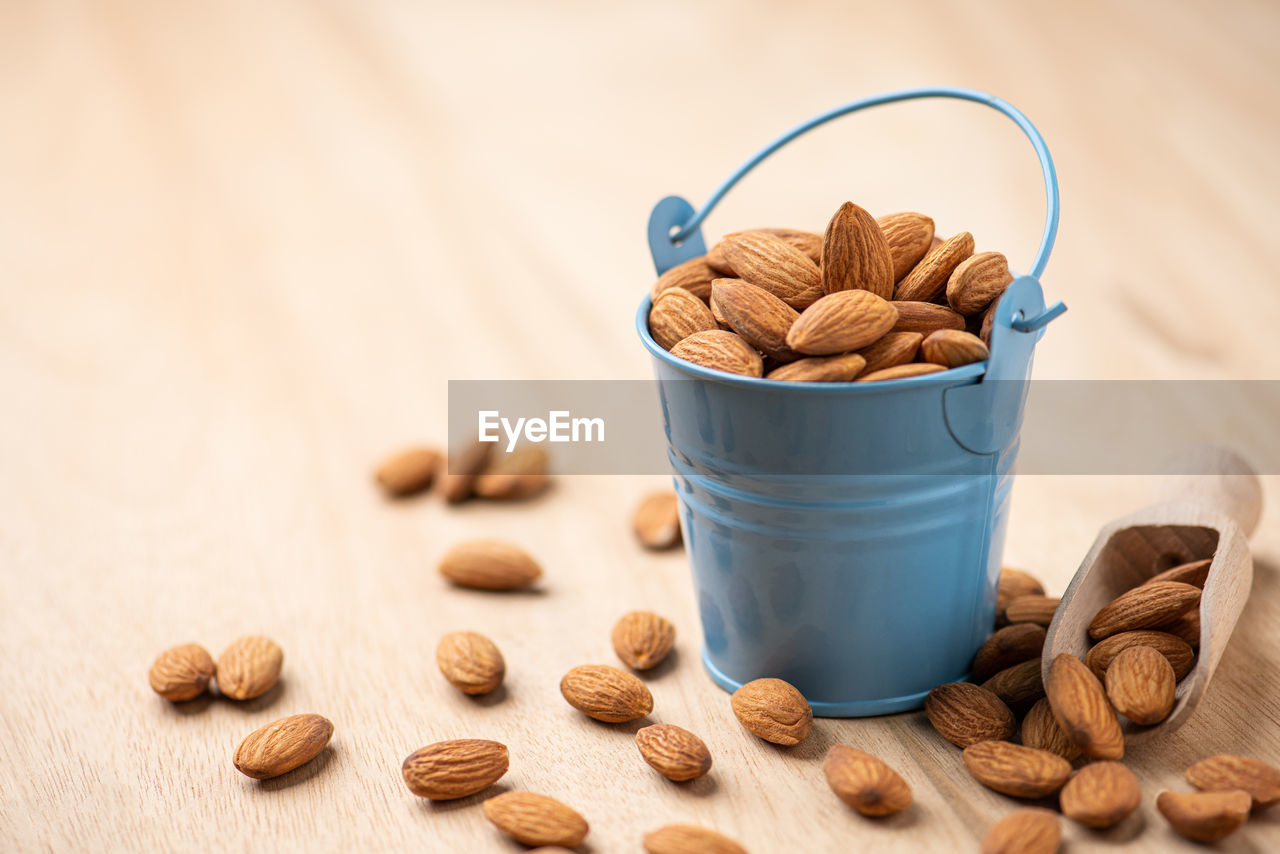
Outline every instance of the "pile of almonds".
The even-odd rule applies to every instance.
[[[403,498],[427,491],[435,484],[446,503],[457,504],[473,497],[502,501],[516,501],[530,498],[540,493],[549,485],[548,456],[541,448],[523,446],[494,457],[491,453],[495,443],[476,440],[466,445],[462,450],[448,458],[435,448],[421,446],[406,449],[384,460],[375,471],[374,480],[389,498]]]
[[[875,381],[936,373],[987,359],[994,305],[1012,279],[1005,256],[997,252],[974,253],[974,238],[966,231],[945,240],[935,238],[932,218],[907,211],[877,218],[848,201],[832,217],[824,235],[790,229],[770,228],[731,233],[706,254],[669,269],[653,287],[648,329],[656,342],[674,355],[698,365],[735,374],[779,380],[822,382]]]

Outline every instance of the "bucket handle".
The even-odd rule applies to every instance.
[[[978,90],[959,87],[942,86],[900,90],[855,101],[820,114],[788,131],[767,145],[731,174],[713,193],[701,209],[696,212],[686,200],[677,196],[666,197],[656,205],[650,217],[648,233],[651,252],[659,274],[682,262],[706,253],[705,240],[700,231],[701,224],[730,190],[764,159],[797,137],[836,118],[867,108],[900,101],[938,97],[971,101],[989,106],[1013,120],[1030,140],[1038,156],[1043,175],[1046,197],[1046,219],[1040,244],[1029,276],[1038,280],[1046,265],[1055,240],[1059,220],[1060,200],[1055,167],[1044,139],[1026,116],[1007,101]],[[1032,332],[1042,328],[1066,310],[1065,304],[1060,302],[1033,317],[1018,317],[1011,326],[1021,332]]]

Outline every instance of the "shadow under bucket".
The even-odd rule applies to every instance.
[[[1064,306],[1046,310],[1039,281],[1056,230],[1058,204],[1056,180],[1045,144],[1024,116],[1002,100],[970,90],[943,88],[893,93],[835,109],[782,136],[731,177],[696,216],[686,201],[672,196],[658,204],[650,223],[650,243],[659,273],[706,250],[697,226],[722,195],[750,168],[793,137],[837,116],[880,103],[924,97],[960,98],[990,105],[1013,117],[1037,146],[1049,195],[1048,220],[1033,274],[1016,278],[996,306],[988,361],[931,375],[873,383],[798,383],[743,377],[707,369],[671,356],[648,332],[649,298],[640,305],[635,323],[653,362],[704,636],[703,661],[713,680],[730,692],[756,677],[779,677],[797,686],[820,716],[865,716],[915,709],[935,685],[965,678],[974,652],[992,630],[1013,469],[1035,342]]]

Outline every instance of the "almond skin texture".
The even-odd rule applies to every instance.
[[[696,333],[680,341],[671,351],[673,355],[704,367],[739,375],[759,377],[763,375],[763,363],[758,353],[740,337],[733,332],[718,329]]]
[[[810,704],[795,687],[783,680],[774,678],[762,678],[746,683],[731,696],[731,704],[735,715],[744,728],[765,741],[786,746],[795,745],[807,738],[811,730],[813,714]]]
[[[787,242],[764,232],[757,231],[737,234],[722,241],[725,257],[737,277],[764,289],[795,309],[802,311],[822,296],[821,273],[817,264]]]
[[[894,288],[894,264],[889,245],[877,222],[867,211],[851,202],[845,202],[829,222],[823,241],[821,267],[823,289],[827,294],[856,289],[867,290],[886,300],[892,299]]]
[[[715,319],[708,305],[692,293],[681,288],[666,289],[653,303],[649,315],[649,331],[656,342],[665,349],[669,350],[682,340],[692,334],[717,328]]]
[[[1071,765],[1063,758],[1049,752],[1002,741],[985,741],[965,748],[963,754],[964,764],[974,778],[987,787],[1007,795],[1024,798],[1037,798],[1049,795],[1061,788],[1071,775]]]
[[[646,854],[747,854],[746,850],[736,842],[712,830],[692,825],[671,825],[644,835],[643,844]]]
[[[856,353],[850,353],[835,356],[803,358],[783,365],[766,374],[766,379],[806,382],[847,382],[852,380],[862,372],[866,364],[865,359]]]
[[[1176,678],[1171,665],[1161,653],[1149,647],[1138,645],[1121,651],[1112,662],[1105,674],[1106,693],[1114,708],[1134,723],[1141,725],[1153,725],[1165,719],[1172,710],[1175,698]]]
[[[926,715],[937,732],[949,741],[962,748],[988,740],[1000,740],[1012,737],[1016,728],[1014,716],[1006,704],[990,691],[970,683],[948,683],[936,687],[926,696],[925,705]]]
[[[1094,645],[1086,655],[1084,662],[1101,680],[1111,664],[1122,651],[1134,646],[1144,646],[1152,648],[1159,652],[1167,659],[1173,670],[1176,680],[1183,678],[1193,666],[1195,654],[1191,646],[1180,638],[1162,631],[1140,630],[1112,635]]]
[[[148,676],[150,685],[155,692],[166,699],[175,702],[190,700],[204,693],[215,671],[214,661],[208,652],[199,644],[184,644],[165,651],[155,661],[151,667]]]
[[[1199,589],[1189,584],[1165,581],[1145,584],[1123,593],[1100,610],[1089,625],[1089,634],[1095,641],[1118,633],[1132,630],[1156,628],[1170,621],[1185,611],[1198,605],[1201,593]]]
[[[879,217],[877,222],[889,248],[893,266],[893,282],[899,282],[928,252],[933,242],[935,227],[934,221],[928,216],[912,212],[902,212]]]
[[[375,472],[375,481],[389,497],[403,497],[427,490],[432,485],[443,456],[435,449],[420,447],[404,451],[384,461]]]
[[[973,679],[979,682],[985,681],[1006,668],[1040,656],[1046,636],[1045,628],[1035,624],[1017,624],[1004,627],[991,635],[975,654],[972,669]]]
[[[682,536],[679,521],[678,499],[673,491],[668,490],[651,494],[644,499],[637,508],[633,516],[632,527],[637,540],[643,547],[653,550],[668,550],[681,544]]]
[[[1005,620],[1005,612],[1010,602],[1017,598],[1035,595],[1043,596],[1046,590],[1041,583],[1031,575],[1024,571],[1009,567],[1003,567],[1001,573],[998,584],[997,603],[997,621]]]
[[[482,590],[500,591],[527,588],[542,576],[542,569],[525,551],[514,545],[503,541],[485,539],[468,541],[456,545],[445,554],[439,565],[439,572],[455,585]]]
[[[476,632],[463,631],[446,634],[440,641],[436,651],[436,661],[441,672],[448,681],[462,692],[469,695],[479,695],[491,692],[501,685],[505,675],[505,661],[498,647],[487,637]]]
[[[671,651],[675,638],[675,627],[670,621],[650,611],[632,611],[620,618],[612,630],[611,638],[615,652],[626,665],[636,670],[647,670],[661,663]]]
[[[1212,558],[1183,564],[1171,568],[1148,579],[1144,584],[1167,581],[1186,583],[1203,590],[1212,562]]]
[[[965,329],[965,318],[947,307],[928,302],[906,301],[895,300],[890,304],[897,310],[898,318],[890,330],[894,332],[919,332],[923,337],[941,329],[951,329],[961,331]]]
[[[1081,750],[1065,733],[1054,718],[1051,707],[1047,699],[1040,699],[1033,705],[1024,718],[1021,727],[1021,741],[1024,746],[1045,750],[1060,756],[1070,762],[1081,756]]]
[[[739,231],[725,235],[724,239],[733,238],[751,232],[760,232],[782,240],[798,250],[816,264],[820,264],[823,236],[812,232],[786,228],[775,228],[771,227]],[[725,256],[722,241],[711,248],[707,255],[707,261],[710,266],[722,274],[731,276],[735,275],[732,267]]]
[[[872,344],[859,350],[858,353],[867,361],[862,373],[873,373],[889,367],[910,363],[914,360],[924,336],[917,332],[890,332]]]
[[[1056,814],[1046,809],[1032,808],[1019,810],[1009,814],[993,825],[982,841],[981,854],[1055,854],[1059,848],[1061,837],[1060,822]]]
[[[1197,788],[1206,791],[1244,790],[1250,794],[1254,808],[1264,808],[1280,802],[1280,769],[1259,760],[1239,755],[1219,754],[1200,761],[1189,767],[1186,772],[1187,781]]]
[[[989,356],[988,347],[976,336],[964,331],[951,329],[939,329],[929,334],[921,343],[921,353],[925,361],[953,368],[986,360]]]
[[[836,744],[829,749],[824,762],[823,770],[830,788],[845,803],[863,815],[877,817],[898,813],[911,806],[913,799],[910,788],[897,772],[877,757],[847,746]]]
[[[407,756],[402,765],[402,775],[410,791],[417,796],[434,800],[449,800],[467,797],[482,792],[507,773],[509,766],[508,748],[499,742],[479,739],[460,739],[440,742],[422,748]]]
[[[703,777],[711,768],[712,758],[704,742],[694,734],[678,726],[667,724],[659,724],[641,728],[636,734],[636,744],[644,761],[665,777],[677,783]]]
[[[982,312],[1005,291],[1013,278],[1009,271],[1008,262],[1003,254],[996,252],[984,252],[971,256],[958,264],[948,279],[946,289],[948,304],[959,313],[968,316]]]
[[[245,636],[236,640],[225,649],[219,657],[216,665],[218,689],[223,695],[236,700],[252,699],[263,695],[273,688],[278,681],[283,664],[283,651],[276,643],[262,636]]]
[[[333,731],[332,723],[318,714],[299,714],[280,719],[261,728],[244,739],[235,752],[234,764],[244,775],[257,779],[270,779],[286,773],[310,761],[318,755],[330,741]]]
[[[1182,640],[1194,649],[1199,649],[1202,627],[1198,608],[1193,608],[1183,613],[1173,620],[1161,626],[1160,630]]]
[[[858,378],[856,382],[875,382],[888,380],[903,379],[942,372],[946,370],[943,366],[925,363],[912,363],[885,368],[871,373],[865,373]]]
[[[596,720],[611,723],[629,722],[643,717],[653,710],[653,699],[649,689],[634,675],[608,665],[583,665],[571,669],[561,680],[560,689],[565,700],[578,711]]]
[[[731,279],[719,279],[713,284],[712,299],[725,323],[750,345],[770,357],[784,361],[796,358],[796,354],[786,344],[787,333],[800,314],[766,290],[741,280]]]
[[[475,480],[486,466],[494,443],[481,442],[477,439],[449,456],[445,470],[440,475],[440,492],[447,503],[454,504],[464,501],[473,495]]]
[[[684,262],[673,267],[659,277],[652,290],[651,296],[655,303],[660,294],[671,288],[679,287],[689,292],[705,302],[710,297],[711,281],[720,275],[708,265],[705,257],[700,256]]]
[[[1107,828],[1116,825],[1135,811],[1141,803],[1141,792],[1138,781],[1132,772],[1119,762],[1103,761],[1085,765],[1068,781],[1060,794],[1060,803],[1063,813],[1074,820],[1090,828]]]
[[[548,796],[525,792],[508,792],[486,800],[482,805],[486,818],[504,833],[526,846],[559,846],[574,848],[584,840],[589,830],[588,823],[579,813],[566,805]]]
[[[1075,656],[1064,653],[1054,659],[1046,686],[1046,691],[1055,719],[1064,732],[1088,758],[1118,760],[1124,757],[1124,741],[1118,720],[1097,677]]]
[[[931,249],[897,286],[894,295],[895,300],[917,301],[926,302],[938,296],[946,287],[949,279],[956,267],[974,252],[974,240],[969,232],[961,232]]]
[[[1041,659],[1037,657],[1002,670],[981,685],[996,695],[1011,708],[1026,707],[1045,695],[1041,674]]]
[[[1204,843],[1214,843],[1228,836],[1245,823],[1249,816],[1251,800],[1247,792],[1240,790],[1219,792],[1177,793],[1164,791],[1157,798],[1156,805],[1174,830],[1185,838]]]
[[[473,483],[473,494],[485,499],[515,501],[529,498],[543,491],[549,484],[548,466],[549,458],[547,452],[538,447],[518,447],[512,452],[495,451]]]
[[[891,304],[867,290],[845,290],[823,297],[803,312],[791,327],[786,339],[787,346],[796,351],[808,355],[829,355],[842,353],[868,346],[889,332],[897,321],[897,314]]]
[[[1047,627],[1052,621],[1060,600],[1056,597],[1050,597],[1033,595],[1019,597],[1011,601],[1004,612],[1009,623],[1032,623]]]

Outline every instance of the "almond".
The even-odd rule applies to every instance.
[[[624,663],[636,670],[646,670],[654,667],[663,661],[671,651],[675,638],[675,628],[670,621],[650,611],[632,611],[619,619],[613,628],[611,638],[615,652]]]
[[[898,317],[891,331],[896,332],[916,332],[926,336],[940,329],[950,329],[963,331],[965,327],[964,317],[947,307],[927,302],[894,300],[891,304],[897,311]]]
[[[1052,753],[1003,741],[984,741],[964,748],[963,761],[971,776],[987,787],[1007,795],[1024,798],[1037,798],[1049,795],[1061,788],[1071,775],[1071,765],[1065,759]]]
[[[542,569],[523,549],[503,541],[488,539],[479,539],[460,543],[449,550],[439,564],[439,572],[455,585],[476,589],[498,591],[519,589],[529,587],[542,576]]]
[[[863,815],[877,817],[901,812],[911,806],[913,799],[911,789],[897,772],[876,756],[837,743],[828,750],[823,768],[829,786],[842,801]]]
[[[983,252],[971,256],[959,263],[948,278],[946,292],[948,304],[958,312],[966,316],[978,314],[984,310],[1004,292],[1013,278],[1009,271],[1008,262],[1003,254],[996,252]]]
[[[402,775],[412,794],[433,800],[449,800],[467,797],[482,792],[507,773],[509,766],[508,748],[503,744],[495,741],[479,739],[459,739],[434,743],[418,750],[408,756],[402,764]]]
[[[701,777],[708,773],[712,764],[712,758],[704,742],[694,734],[680,727],[669,724],[658,724],[641,728],[636,734],[636,743],[643,760],[661,774],[672,781],[681,782]]]
[[[1047,699],[1040,699],[1033,705],[1024,718],[1021,727],[1021,742],[1026,746],[1048,751],[1062,757],[1068,761],[1073,761],[1081,755],[1081,750],[1065,733],[1054,718],[1051,707]]]
[[[670,825],[645,835],[643,845],[647,854],[747,854],[746,850],[739,844],[725,836],[709,829],[691,825]]]
[[[563,803],[545,795],[526,792],[506,792],[483,802],[485,817],[501,831],[524,845],[533,846],[557,845],[572,848],[580,844],[588,834],[589,826],[585,819],[577,812]]]
[[[479,497],[494,500],[524,500],[541,492],[549,485],[548,454],[540,448],[528,447],[519,447],[512,451],[491,456],[484,469],[473,482],[473,493]]]
[[[1156,628],[1172,620],[1185,611],[1196,606],[1200,600],[1201,590],[1191,585],[1179,582],[1162,581],[1145,584],[1123,593],[1099,611],[1089,625],[1089,636],[1097,640],[1122,632],[1140,629]]]
[[[649,689],[634,675],[608,665],[583,665],[571,669],[561,680],[560,691],[567,702],[580,712],[596,720],[612,723],[629,722],[643,717],[653,710],[653,699]]]
[[[166,699],[175,702],[189,700],[204,693],[215,671],[214,661],[208,652],[198,644],[191,643],[178,646],[165,651],[152,664],[148,676],[150,685],[155,692]]]
[[[419,447],[406,450],[384,461],[375,472],[375,480],[387,495],[393,497],[403,497],[423,491],[430,487],[434,479],[442,458],[440,452],[431,448]]]
[[[1182,640],[1194,649],[1198,649],[1202,630],[1199,610],[1198,607],[1190,609],[1169,622],[1161,626],[1160,630]]]
[[[246,700],[261,696],[271,690],[278,682],[283,662],[283,651],[276,643],[262,636],[244,636],[232,642],[219,656],[216,666],[218,689],[223,695],[235,700]]]
[[[978,337],[967,332],[953,329],[939,329],[929,334],[921,343],[921,352],[925,361],[953,368],[977,362],[985,361],[990,355],[987,345]]]
[[[1207,791],[1243,790],[1249,793],[1254,808],[1264,808],[1280,802],[1280,769],[1256,759],[1240,755],[1218,754],[1199,761],[1186,770],[1186,779],[1196,788]]]
[[[1004,627],[993,634],[984,642],[975,655],[972,667],[973,679],[984,682],[1000,671],[1017,664],[1040,656],[1046,636],[1044,627],[1034,624],[1017,624]]]
[[[962,232],[945,240],[935,248],[931,249],[897,286],[894,295],[895,300],[928,302],[942,292],[956,267],[974,252],[974,240],[970,233]]]
[[[909,378],[942,372],[946,370],[943,366],[925,363],[911,363],[882,369],[871,373],[865,373],[857,378],[856,382],[874,382]]]
[[[1001,572],[998,585],[997,602],[997,621],[1004,620],[1006,607],[1013,600],[1024,596],[1045,595],[1045,589],[1041,583],[1031,575],[1024,571],[1009,567],[1004,567]]]
[[[816,264],[820,264],[823,236],[812,232],[786,228],[760,228],[736,232],[725,235],[725,239],[732,238],[751,232],[760,232],[780,239],[794,247]],[[734,271],[724,254],[723,243],[718,243],[707,253],[707,262],[712,268],[725,275],[734,275]]]
[[[802,358],[779,367],[766,374],[766,379],[808,382],[847,382],[852,380],[862,372],[866,364],[865,358],[855,353],[849,353],[834,356]]]
[[[935,224],[931,218],[922,214],[911,212],[903,212],[882,216],[876,220],[888,245],[892,261],[894,282],[901,280],[925,255],[931,247],[934,238]]]
[[[1045,687],[1055,720],[1072,741],[1090,758],[1119,760],[1124,756],[1124,741],[1117,717],[1108,700],[1102,685],[1089,669],[1073,655],[1063,653],[1054,659]]]
[[[1141,792],[1138,781],[1132,772],[1119,762],[1103,761],[1086,765],[1074,774],[1060,793],[1060,804],[1064,814],[1087,827],[1106,828],[1116,825],[1135,811],[1141,803]]]
[[[994,326],[996,310],[1000,300],[995,300],[983,314],[979,327],[978,336],[983,343],[990,347],[992,331]]]
[[[1165,581],[1186,583],[1203,590],[1213,559],[1205,559],[1179,565],[1156,575],[1143,584],[1148,584]]]
[[[1012,708],[1029,705],[1045,695],[1041,674],[1041,659],[1037,657],[1007,668],[997,673],[983,683],[982,687],[997,695],[1004,703]]]
[[[882,369],[912,362],[916,355],[924,336],[917,332],[890,332],[872,344],[859,350],[859,354],[865,359],[866,364],[862,372],[873,373]]]
[[[481,634],[469,631],[447,633],[440,641],[436,651],[436,661],[441,672],[448,681],[462,692],[469,695],[479,695],[491,692],[502,684],[505,674],[505,662],[500,650],[493,641]]]
[[[244,739],[235,752],[234,763],[237,769],[247,776],[257,779],[274,778],[297,768],[315,758],[330,741],[334,727],[328,719],[316,714],[297,714],[277,720],[257,730]]]
[[[891,304],[867,290],[846,290],[824,296],[803,312],[791,327],[786,339],[787,346],[796,351],[808,355],[828,355],[846,352],[870,345],[890,331],[898,317]]]
[[[795,745],[807,738],[811,730],[813,714],[810,704],[796,688],[784,680],[773,678],[760,678],[747,683],[734,692],[731,698],[733,712],[743,727],[763,740],[776,744],[788,746]]]
[[[759,354],[735,333],[718,329],[694,334],[682,340],[670,351],[673,355],[701,366],[734,374],[759,377],[763,374],[763,365]]]
[[[829,222],[823,240],[821,270],[823,291],[828,294],[855,289],[867,290],[885,300],[892,299],[894,288],[894,262],[888,243],[877,222],[867,211],[851,202],[845,202]]]
[[[1159,795],[1156,802],[1157,807],[1175,831],[1184,837],[1201,843],[1214,843],[1228,836],[1244,824],[1249,816],[1251,801],[1248,792],[1240,790],[1218,792],[1176,793],[1167,790]]]
[[[1113,635],[1099,642],[1087,652],[1084,662],[1101,680],[1117,655],[1124,650],[1134,646],[1144,646],[1152,648],[1161,653],[1169,662],[1178,681],[1190,671],[1194,661],[1195,653],[1189,644],[1174,635],[1162,631],[1138,630]]]
[[[725,257],[737,277],[766,290],[793,308],[802,311],[822,296],[821,273],[817,264],[784,240],[763,232],[756,231],[737,234],[722,241]]]
[[[1134,723],[1141,725],[1153,725],[1165,719],[1172,710],[1175,698],[1176,678],[1173,670],[1167,659],[1158,651],[1147,646],[1137,645],[1123,650],[1115,657],[1106,671],[1105,680],[1106,693],[1114,708]]]
[[[1059,598],[1039,595],[1031,595],[1018,597],[1010,601],[1005,611],[1006,618],[1011,623],[1033,623],[1046,627],[1050,625],[1059,603]]]
[[[449,456],[446,467],[440,478],[442,495],[448,503],[460,503],[473,495],[474,482],[486,466],[494,443],[482,442],[476,439]]]
[[[635,511],[632,522],[633,531],[640,544],[646,548],[654,550],[663,550],[677,547],[682,541],[677,496],[673,491],[667,490],[651,494],[642,501]]]
[[[769,292],[747,282],[733,279],[719,279],[713,284],[712,299],[725,323],[750,345],[770,357],[781,360],[795,359],[796,355],[786,344],[787,334],[800,314]]]
[[[1015,719],[1008,706],[990,691],[974,684],[957,682],[936,686],[927,696],[925,702],[926,715],[937,732],[949,741],[962,748],[984,741],[1010,738],[1015,731]]]
[[[656,342],[665,349],[669,350],[682,340],[692,334],[717,328],[715,319],[708,305],[692,293],[682,288],[671,288],[662,292],[652,305],[649,315],[649,331]]]
[[[1057,815],[1041,807],[1018,810],[1006,816],[992,826],[982,841],[981,854],[1055,854],[1059,848],[1061,836],[1061,827]]]
[[[660,295],[669,289],[678,287],[689,292],[704,301],[710,298],[711,281],[720,275],[709,266],[704,255],[688,260],[671,268],[661,275],[652,289],[651,296],[655,303]]]

